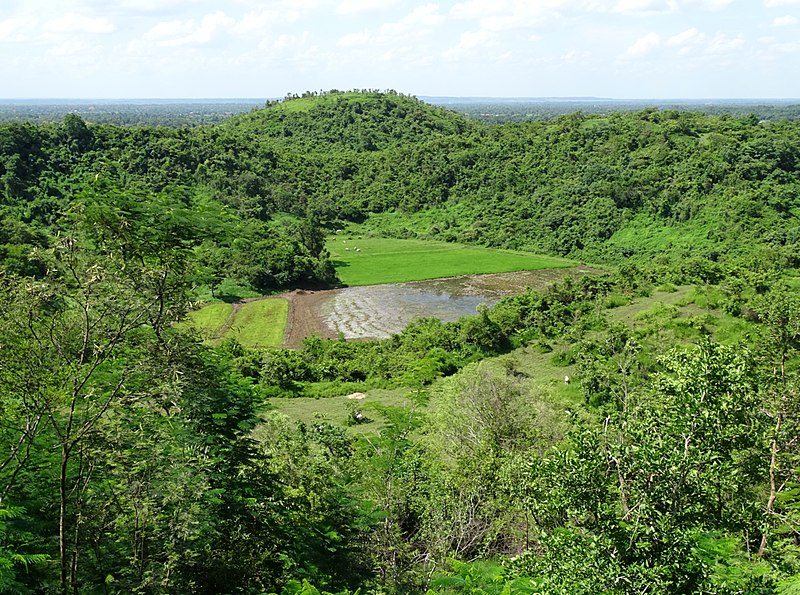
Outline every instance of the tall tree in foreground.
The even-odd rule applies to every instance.
[[[626,411],[606,417],[600,429],[580,428],[571,437],[568,449],[556,449],[539,461],[532,461],[522,494],[542,533],[539,546],[517,562],[518,569],[551,585],[571,585],[566,591],[625,593],[645,589],[652,593],[735,592],[757,592],[768,585],[761,579],[767,569],[747,557],[756,553],[760,536],[751,534],[759,518],[757,491],[763,479],[765,419],[760,410],[759,374],[749,352],[704,341],[690,352],[676,352],[663,359],[666,372],[656,376],[649,390],[639,390]]]
[[[142,199],[110,190],[88,196],[77,215],[75,233],[65,234],[48,256],[49,274],[42,280],[6,278],[3,284],[3,313],[0,338],[6,347],[0,369],[0,393],[7,397],[8,423],[4,424],[4,436],[13,446],[2,472],[2,493],[12,493],[36,446],[40,464],[53,464],[57,494],[58,555],[60,566],[60,592],[78,591],[79,540],[83,501],[96,467],[90,447],[104,418],[122,399],[131,397],[128,385],[147,358],[148,343],[159,340],[164,329],[179,319],[185,308],[186,254],[194,231],[190,223],[168,208],[152,220],[141,212],[156,208]],[[57,452],[51,461],[41,453]],[[164,207],[164,201],[153,200],[156,206]]]
[[[768,369],[765,382],[763,410],[769,421],[768,439],[769,443],[768,488],[763,531],[758,550],[759,555],[788,561],[788,557],[793,559],[795,571],[800,570],[798,554],[789,552],[785,547],[800,544],[800,495],[798,491],[800,484],[800,382],[795,362],[792,366],[792,359],[800,350],[800,300],[793,290],[776,287],[756,303],[757,314],[765,326],[764,344],[763,351],[766,356]]]

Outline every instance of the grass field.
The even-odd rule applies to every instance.
[[[340,278],[348,286],[380,284],[422,280],[465,275],[507,272],[552,268],[563,268],[573,266],[572,262],[562,259],[515,251],[484,248],[441,242],[376,238],[357,239],[353,238],[335,237],[328,240],[327,247]]]
[[[375,389],[367,391],[367,397],[362,400],[349,400],[344,396],[321,398],[300,397],[284,398],[271,398],[270,403],[292,420],[301,421],[310,426],[316,423],[325,422],[338,426],[347,427],[354,433],[375,433],[382,427],[383,422],[379,415],[375,414],[369,410],[373,404],[392,406],[411,406],[411,402],[407,395],[414,393],[413,389],[407,388],[399,389]],[[368,422],[356,425],[347,425],[351,408],[355,408],[363,412]]]
[[[221,302],[210,304],[189,314],[189,319],[194,327],[199,331],[204,340],[213,340],[219,336],[227,322],[230,318],[233,311],[233,305],[226,303]]]
[[[244,303],[236,306],[225,303],[212,303],[190,314],[190,319],[203,338],[215,345],[227,338],[234,338],[245,347],[276,347],[281,346],[288,318],[288,302],[283,299],[263,299]]]
[[[415,393],[416,389],[405,387],[392,389],[364,389],[367,398],[355,401],[347,399],[344,393],[334,397],[273,397],[268,401],[279,411],[294,421],[301,421],[308,425],[324,421],[347,429],[352,434],[376,433],[384,426],[384,420],[373,409],[374,405],[417,407],[409,397]],[[532,348],[524,348],[498,358],[498,362],[511,360],[512,366],[526,377],[524,381],[531,396],[531,407],[540,408],[542,403],[549,403],[561,410],[575,408],[583,399],[579,383],[564,385],[563,376],[575,374],[575,365],[566,366],[553,363],[553,353],[540,353]],[[368,422],[356,425],[348,424],[352,408],[362,411]],[[449,379],[439,379],[427,390],[433,395],[440,385]]]
[[[252,302],[247,302],[243,304],[237,313],[229,334],[246,347],[278,347],[283,341],[283,333],[286,329],[286,324],[289,314],[289,301],[278,299],[268,299]]]

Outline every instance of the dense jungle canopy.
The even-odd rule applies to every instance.
[[[800,121],[653,109],[493,125],[393,92],[334,92],[287,98],[212,125],[186,127],[97,125],[72,114],[57,123],[0,123],[0,592],[33,593],[782,593],[800,593],[800,397],[798,391],[800,224]],[[452,324],[423,318],[388,340],[353,342],[308,338],[298,350],[245,348],[233,341],[210,347],[182,322],[200,299],[334,286],[339,282],[325,245],[326,234],[351,224],[363,234],[455,242],[546,253],[600,265],[608,272],[522,293]],[[297,422],[273,409],[273,397],[335,397],[359,389],[404,390],[404,405],[353,408],[347,421]],[[376,434],[357,431],[367,415],[383,422]]]

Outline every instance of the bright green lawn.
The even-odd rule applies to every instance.
[[[235,317],[227,336],[233,337],[245,347],[277,347],[282,344],[288,317],[288,301],[281,299],[263,299],[242,304]]]
[[[207,340],[211,340],[217,338],[223,327],[228,321],[233,311],[232,305],[227,303],[220,302],[210,304],[189,314],[189,318],[202,337]]]
[[[351,286],[403,282],[475,274],[495,273],[550,268],[563,268],[573,266],[571,261],[523,252],[475,247],[452,243],[417,240],[404,240],[379,238],[349,239],[339,236],[328,239],[327,245],[338,274],[344,284]]]
[[[258,301],[246,302],[235,308],[232,304],[218,302],[209,304],[200,309],[189,314],[191,322],[206,341],[216,344],[227,338],[234,338],[243,345],[249,347],[279,347],[282,343],[288,317],[288,302],[283,299],[263,299]]]

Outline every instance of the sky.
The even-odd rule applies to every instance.
[[[717,98],[800,98],[800,0],[261,0],[0,0],[0,98],[269,98],[317,90],[388,89],[419,96],[500,97]]]

